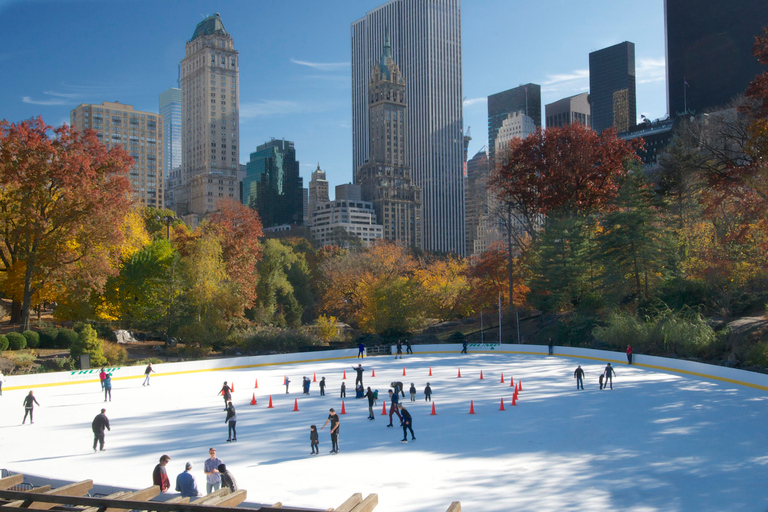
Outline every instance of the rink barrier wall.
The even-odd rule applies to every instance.
[[[267,355],[153,364],[151,379],[167,376],[214,371],[252,369],[269,366],[350,359],[356,364],[358,352],[356,348],[315,352]],[[691,361],[645,355],[634,353],[632,366],[714,380],[768,391],[768,375],[759,373]],[[98,384],[100,367],[91,370],[7,376],[2,390],[30,389],[90,382]],[[583,361],[604,363],[611,362],[620,371],[620,366],[627,366],[626,353],[562,346],[554,346],[554,357],[566,357],[574,359],[574,364],[579,364]],[[514,354],[547,357],[548,347],[543,345],[507,344],[487,343],[483,344],[468,344],[468,352],[474,354]],[[412,345],[413,353],[434,355],[447,354],[457,355],[461,352],[462,344],[436,344],[432,345]],[[144,378],[145,365],[109,368],[113,381],[119,381]],[[354,371],[343,365],[338,371]],[[395,354],[395,347],[391,346],[391,353]],[[371,358],[366,357],[363,364]]]

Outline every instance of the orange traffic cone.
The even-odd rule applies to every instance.
[[[515,392],[513,394],[513,398],[516,399],[517,399],[518,395],[518,391],[516,389]]]
[[[383,402],[383,406],[381,415],[387,415],[386,404],[387,403]]]
[[[430,366],[429,371],[429,376],[432,376],[432,370]]]
[[[270,394],[268,409],[269,408],[273,408],[272,397]]]
[[[483,380],[483,374],[482,369],[480,375],[480,380]]]
[[[515,387],[514,381],[513,377],[510,377],[510,387]]]
[[[344,401],[342,401],[342,406],[340,415],[341,414],[343,415],[346,414]]]
[[[519,387],[518,391],[522,391],[523,390],[522,386],[522,382],[520,381],[518,381],[518,387]]]
[[[504,401],[503,400],[503,396],[501,399],[500,408],[499,410],[501,411],[505,411]]]
[[[255,379],[255,384],[254,388],[258,388],[258,381],[259,380]]]
[[[475,414],[474,408],[473,405],[473,401],[471,401],[471,404],[469,414]]]
[[[406,376],[406,370],[404,366],[403,369],[403,374],[401,375]]]
[[[372,373],[371,377],[375,377],[375,369],[372,369]]]
[[[504,383],[504,381],[505,383],[503,374],[502,372],[501,377],[500,383]]]
[[[346,372],[344,371],[343,376],[344,381],[346,378]]]
[[[255,394],[254,392],[253,397],[251,403],[251,405],[256,405],[257,403],[256,399],[255,398]]]
[[[313,373],[313,382],[317,382],[316,377],[316,373]]]
[[[295,401],[293,412],[294,411],[299,411],[297,400],[296,398]]]
[[[431,415],[436,415],[435,405],[434,401],[432,404],[432,408]]]
[[[461,378],[461,376],[460,367],[458,370],[458,374],[457,378]]]
[[[515,393],[513,396],[511,405],[514,406],[518,405],[516,403],[516,401],[517,396]]]
[[[234,383],[232,383],[230,391],[233,392],[235,392]]]
[[[285,385],[287,378],[288,377],[284,375],[284,380],[282,385]]]

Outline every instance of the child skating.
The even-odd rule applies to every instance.
[[[311,425],[310,430],[310,436],[311,448],[312,450],[311,455],[315,455],[319,454],[319,438],[316,425]]]

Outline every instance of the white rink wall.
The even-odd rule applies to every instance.
[[[358,352],[357,348],[350,349],[214,359],[198,361],[153,364],[152,378],[158,376],[213,371],[225,369],[257,368],[261,366],[348,359],[355,364]],[[711,379],[756,388],[768,391],[768,375],[704,363],[645,355],[634,353],[632,366]],[[99,367],[90,370],[22,375],[16,376],[6,376],[4,390],[8,390],[66,385],[71,383],[98,382]],[[554,357],[573,357],[575,365],[580,360],[611,362],[621,373],[621,366],[627,364],[626,354],[618,352],[559,346],[554,346]],[[547,356],[547,346],[520,344],[487,344],[468,344],[468,352],[473,353],[497,353]],[[414,354],[455,354],[461,351],[461,344],[443,344],[415,345],[411,346]],[[108,368],[115,381],[144,378],[145,365]],[[396,351],[392,345],[392,355]]]

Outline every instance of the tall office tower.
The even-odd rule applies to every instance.
[[[580,124],[590,128],[592,125],[589,92],[576,95],[561,99],[545,106],[546,120],[546,128],[559,127],[574,123]]]
[[[489,172],[488,158],[487,154],[486,147],[482,147],[467,163],[467,175],[465,188],[466,228],[466,255],[477,255],[474,251],[474,244],[477,237],[477,228],[481,216],[487,214],[488,207],[487,198],[487,183]]]
[[[302,188],[303,210],[303,220],[302,225],[309,225],[309,192],[307,187]]]
[[[422,204],[421,189],[413,184],[411,170],[407,164],[406,115],[407,108],[406,83],[397,65],[393,60],[389,39],[387,33],[380,61],[374,65],[368,86],[369,130],[369,161],[358,168],[355,182],[361,186],[362,200],[373,202],[377,217],[384,227],[383,235],[386,240],[400,242],[409,246],[422,247],[422,233],[421,212]]]
[[[599,133],[613,126],[619,132],[628,130],[636,125],[636,99],[635,54],[634,43],[626,41],[616,45],[593,52],[589,54],[590,100],[591,98],[592,128]]]
[[[537,84],[529,83],[509,90],[494,94],[488,97],[487,107],[488,111],[488,149],[490,165],[495,166],[495,157],[496,139],[499,129],[510,114],[520,112],[532,118],[536,127],[541,127],[541,87]]]
[[[232,37],[225,29],[218,12],[199,23],[185,49],[185,58],[181,61],[182,119],[182,168],[178,188],[174,193],[175,201],[174,210],[193,226],[206,214],[217,209],[217,202],[223,198],[238,199],[238,173],[239,117],[238,113],[239,81],[238,53],[234,48]]]
[[[312,223],[312,216],[318,204],[330,201],[329,196],[329,185],[326,179],[326,173],[320,169],[319,163],[317,169],[312,172],[311,179],[309,183],[308,206],[308,214],[309,222]]]
[[[181,156],[182,152],[181,141],[181,89],[177,88],[170,88],[159,95],[159,111],[163,118],[163,125],[164,143],[163,147],[164,165],[163,169],[164,173],[164,178],[168,178],[171,170],[181,166]]]
[[[535,121],[530,117],[521,112],[509,113],[505,120],[504,120],[495,137],[495,153],[498,163],[502,160],[504,152],[508,149],[509,143],[512,139],[520,139],[525,138],[536,131]]]
[[[768,25],[768,2],[761,0],[735,0],[726,3],[718,0],[664,0],[665,18],[667,106],[669,115],[674,117],[687,111],[699,113],[725,105],[735,96],[744,92],[756,75],[764,70],[752,53],[755,37],[761,34],[761,27]]]
[[[358,170],[370,157],[368,86],[374,64],[380,60],[382,43],[388,28],[391,44],[392,58],[398,65],[406,82],[407,107],[405,118],[408,153],[405,163],[411,169],[414,184],[422,189],[422,210],[423,248],[430,251],[464,253],[463,137],[461,27],[461,13],[460,0],[390,0],[351,24],[353,169]]]
[[[70,123],[74,130],[81,132],[87,129],[95,130],[99,141],[108,147],[121,146],[134,160],[128,175],[133,196],[138,206],[164,208],[163,179],[163,117],[155,113],[134,110],[134,106],[113,102],[103,102],[99,104],[81,104],[71,111]]]
[[[257,147],[256,152],[250,154],[250,160],[246,166],[246,175],[243,181],[243,204],[257,210],[264,227],[292,224],[301,225],[303,221],[303,182],[299,172],[299,167],[293,142],[274,139]]]

